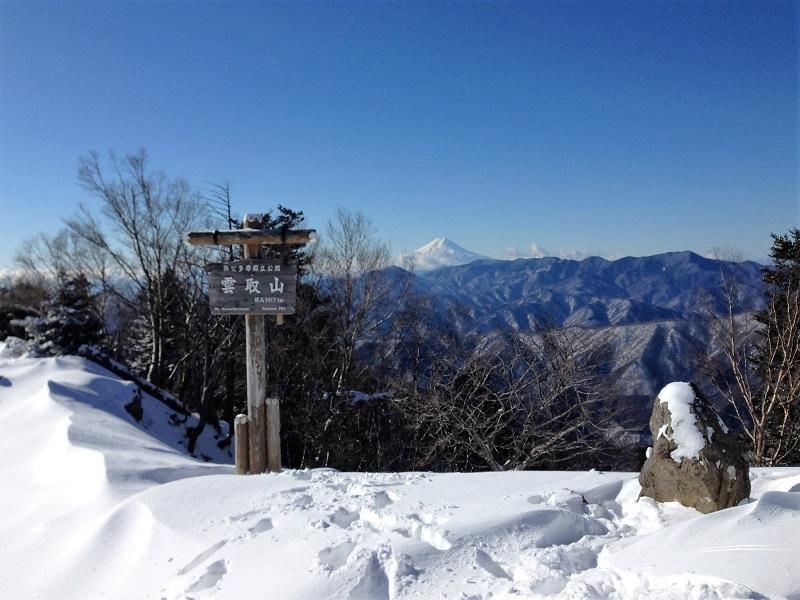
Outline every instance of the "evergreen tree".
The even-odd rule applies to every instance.
[[[770,293],[786,293],[792,290],[796,290],[800,279],[800,229],[794,228],[784,235],[772,235],[773,243],[770,253],[774,265],[767,267],[763,270],[763,280],[771,288]]]
[[[83,273],[70,277],[61,273],[54,298],[50,301],[46,316],[36,319],[30,319],[27,327],[29,336],[36,345],[39,352],[52,355],[75,354],[82,345],[95,345],[101,341],[103,328],[93,309],[93,297],[90,284]]]
[[[12,279],[0,283],[0,341],[9,336],[22,337],[27,337],[26,328],[22,324],[27,319],[39,318],[46,313],[50,293],[44,283],[38,279],[20,278]]]
[[[793,301],[800,292],[800,229],[794,228],[784,235],[772,234],[773,242],[770,254],[774,264],[761,270],[766,292],[766,307],[756,315],[757,320],[764,326],[761,332],[755,355],[756,372],[762,379],[770,376],[771,370],[791,357],[785,354],[792,346],[785,343],[770,343],[771,339],[783,339],[786,332],[790,332],[795,339],[800,333],[800,328],[793,320]]]
[[[298,277],[302,276],[309,259],[303,244],[271,244],[264,246],[264,259],[277,260],[283,260],[284,262],[296,264],[298,268]],[[300,227],[305,219],[303,211],[296,211],[278,204],[276,213],[269,212],[264,215],[261,227],[267,229],[287,230]]]
[[[800,353],[800,229],[794,228],[784,235],[772,234],[773,242],[770,254],[774,265],[763,269],[763,280],[765,284],[767,305],[756,317],[762,325],[755,352],[755,371],[768,393],[763,395],[763,402],[768,403],[761,412],[770,416],[764,423],[769,440],[762,451],[768,462],[777,461],[784,464],[800,459]],[[775,406],[774,410],[766,411],[767,406]]]

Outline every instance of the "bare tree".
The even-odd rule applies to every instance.
[[[788,269],[779,289],[768,289],[766,306],[760,313],[736,313],[740,284],[730,271],[723,269],[721,273],[727,312],[713,323],[714,342],[720,349],[717,356],[710,357],[710,380],[729,405],[740,427],[751,446],[754,465],[771,466],[785,464],[800,451],[800,279],[794,271]]]
[[[15,256],[15,262],[28,273],[54,285],[60,274],[73,275],[80,270],[86,248],[80,245],[79,240],[66,229],[63,229],[53,236],[41,233],[24,241],[18,249]]]
[[[796,283],[792,292],[780,297],[773,297],[763,313],[766,323],[758,322],[753,314],[738,315],[731,311],[715,323],[714,330],[715,339],[720,348],[720,355],[711,359],[712,381],[732,409],[739,426],[746,436],[752,448],[754,465],[765,466],[784,464],[787,459],[800,448],[800,436],[798,430],[798,399],[800,395],[800,377],[797,369],[800,358],[800,297]],[[761,346],[764,356],[764,371],[759,374],[755,352],[757,344]]]
[[[233,213],[232,207],[231,184],[227,181],[220,183],[212,184],[207,192],[207,196],[206,200],[212,217],[223,224],[225,229],[232,229],[237,228],[241,225],[240,221]],[[226,249],[229,260],[235,259],[236,252],[233,246],[228,246]]]
[[[500,470],[582,465],[612,445],[608,435],[612,425],[597,369],[601,361],[601,354],[584,349],[575,330],[545,330],[527,344],[511,334],[497,350],[468,355],[460,348],[438,363],[432,372],[428,385],[403,400],[400,405],[417,431],[424,450],[423,464],[447,470],[465,470],[479,467]]]
[[[204,207],[187,182],[181,179],[170,179],[162,172],[148,171],[146,152],[141,150],[122,159],[110,152],[109,165],[105,166],[96,152],[81,158],[79,180],[84,188],[100,202],[97,209],[81,206],[79,214],[66,222],[70,232],[96,253],[106,257],[119,284],[108,278],[109,289],[124,303],[133,304],[138,297],[144,305],[150,345],[147,378],[157,384],[163,383],[166,372],[164,361],[164,315],[167,309],[168,293],[163,284],[167,273],[181,274],[192,262],[188,256],[190,249],[182,243],[183,234],[199,225],[205,215]],[[130,293],[129,285],[133,285],[134,293]]]
[[[355,361],[355,354],[359,346],[386,326],[401,307],[407,291],[408,282],[405,278],[399,279],[385,269],[391,264],[388,246],[377,238],[374,227],[363,213],[351,213],[339,208],[334,217],[328,224],[325,235],[314,255],[314,274],[317,286],[329,300],[329,305],[337,330],[337,351],[338,364],[335,384],[336,394],[342,394],[351,382]]]

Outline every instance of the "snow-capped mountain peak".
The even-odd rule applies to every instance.
[[[419,272],[428,271],[442,267],[461,265],[489,258],[468,250],[449,239],[443,237],[435,239],[412,252],[403,254],[398,259],[398,265],[411,268]]]

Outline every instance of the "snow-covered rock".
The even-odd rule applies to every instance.
[[[13,336],[9,336],[4,340],[0,341],[0,359],[11,359],[20,358],[26,355],[30,352],[30,347],[29,343],[22,339]]]
[[[183,454],[170,426],[144,428],[118,407],[128,385],[85,360],[17,358],[0,364],[0,598],[134,599],[367,598],[499,598],[692,599],[795,597],[800,586],[796,561],[800,548],[800,469],[756,469],[753,476],[753,503],[708,515],[680,505],[640,498],[635,474],[590,472],[422,473],[343,473],[328,469],[235,477],[229,465],[202,463]],[[145,395],[144,410],[156,411]]]
[[[437,238],[412,252],[403,254],[395,261],[397,265],[406,268],[411,268],[418,272],[426,272],[442,267],[463,265],[480,260],[490,260],[489,258],[467,250],[447,238]]]
[[[641,471],[639,478],[643,495],[659,501],[675,501],[706,513],[734,506],[748,497],[750,490],[748,464],[735,438],[693,385],[685,382],[674,382],[667,385],[660,391],[654,404],[650,424],[654,444]]]

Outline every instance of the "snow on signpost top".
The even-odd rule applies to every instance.
[[[696,417],[692,409],[695,399],[695,395],[689,383],[683,382],[672,382],[664,387],[658,394],[658,399],[662,404],[666,404],[671,416],[672,440],[676,443],[677,447],[670,455],[675,462],[679,462],[684,458],[694,459],[698,457],[700,452],[705,446],[705,440],[696,424]]]

